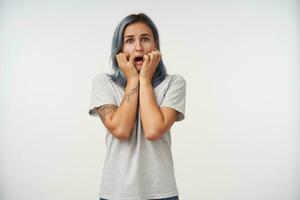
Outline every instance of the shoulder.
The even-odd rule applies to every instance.
[[[110,76],[108,74],[104,73],[98,73],[100,74],[96,74],[93,78],[93,80],[98,81],[96,80],[101,81],[105,81],[110,79]]]
[[[186,85],[186,81],[184,77],[182,75],[176,74],[168,74],[166,78],[171,84],[176,83],[178,83]]]
[[[100,74],[96,74],[93,78],[92,83],[93,87],[98,89],[99,90],[106,90],[104,91],[112,90],[115,86],[115,84],[110,75],[105,73],[98,73]]]
[[[109,74],[105,73],[98,73],[100,74],[96,74],[93,78],[94,85],[95,84],[106,84],[110,82],[113,82],[111,76]]]

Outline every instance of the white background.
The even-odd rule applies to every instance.
[[[0,155],[0,200],[96,200],[100,185],[101,172],[106,152],[104,139],[105,132],[100,120],[88,115],[88,106],[91,93],[92,79],[97,73],[110,71],[109,58],[113,31],[119,21],[129,14],[143,12],[150,16],[157,25],[161,39],[161,50],[168,72],[180,74],[185,77],[187,84],[186,119],[174,125],[172,129],[172,149],[180,200],[300,200],[299,124],[300,76],[299,64],[300,6],[297,0],[267,1],[177,1],[93,1],[13,1],[5,0],[0,3]]]

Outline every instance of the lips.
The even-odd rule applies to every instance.
[[[143,56],[138,56],[133,60],[138,61],[142,61],[143,60]]]
[[[134,60],[136,64],[141,65],[139,64],[143,64],[143,56],[136,56]]]

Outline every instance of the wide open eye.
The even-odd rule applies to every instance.
[[[132,43],[133,41],[133,39],[130,39],[126,40],[126,43]]]

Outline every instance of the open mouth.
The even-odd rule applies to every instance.
[[[143,61],[143,56],[138,56],[133,60],[137,63],[142,63]]]
[[[133,60],[137,62],[139,61],[143,61],[143,59],[144,61],[143,56],[138,56]]]

